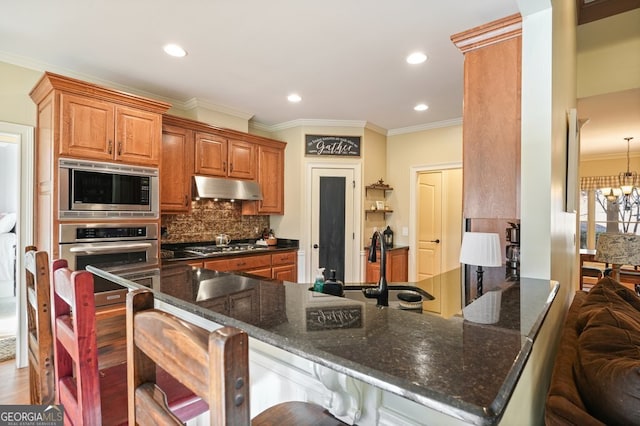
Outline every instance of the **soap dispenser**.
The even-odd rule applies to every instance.
[[[319,268],[317,271],[313,288],[314,291],[319,292],[323,292],[324,290],[324,281],[325,283],[324,272],[325,268]]]
[[[326,280],[324,284],[324,288],[323,293],[330,294],[335,296],[344,297],[344,286],[342,282],[336,279],[336,270],[332,269],[330,272],[330,278]]]

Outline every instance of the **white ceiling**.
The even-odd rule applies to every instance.
[[[189,0],[183,1],[133,0],[88,1],[84,0],[4,1],[0,12],[0,60],[43,71],[47,70],[166,100],[179,107],[195,99],[247,117],[264,126],[273,126],[300,119],[365,121],[394,133],[462,117],[463,57],[450,40],[451,35],[518,12],[517,0],[448,0],[396,0],[392,1],[348,0],[299,1],[289,0]],[[640,131],[635,127],[619,134],[611,132],[610,112],[620,119],[630,109],[612,95],[605,102],[597,97],[581,99],[578,106],[579,116],[591,118],[582,133],[582,152],[590,154],[627,148],[622,137],[634,135],[640,147]],[[161,47],[168,42],[180,43],[189,53],[182,59],[167,57]],[[430,57],[425,64],[409,66],[404,57],[416,50],[422,51]],[[304,99],[298,104],[287,103],[286,96],[292,92],[298,92]],[[422,113],[412,109],[420,101],[431,107]],[[629,95],[638,101],[638,91]]]
[[[0,60],[28,65],[90,80],[109,82],[181,102],[195,98],[253,116],[255,121],[269,126],[299,119],[345,120],[365,121],[388,130],[460,118],[462,113],[463,56],[449,39],[451,35],[518,12],[517,0],[447,0],[396,0],[392,1],[342,0],[303,1],[297,0],[189,0],[185,1],[131,0],[90,1],[82,0],[31,0],[27,1],[4,1],[0,10]],[[181,60],[165,56],[161,46],[168,42],[180,43],[190,53]],[[404,57],[416,50],[422,51],[430,57],[423,65],[409,66]],[[298,104],[287,103],[286,96],[292,92],[298,92],[304,100]],[[416,112],[412,108],[421,101],[431,106],[426,112]]]
[[[628,137],[634,137],[629,146],[631,155],[637,155],[640,150],[640,89],[632,89],[623,91],[582,98],[578,100],[577,109],[579,118],[587,121],[581,129],[581,155],[585,158],[625,157],[627,152],[627,143],[623,138]]]

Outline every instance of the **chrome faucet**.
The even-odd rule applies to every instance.
[[[380,278],[377,287],[365,288],[363,291],[364,296],[368,298],[377,298],[377,307],[388,307],[388,295],[389,291],[386,279],[386,249],[384,241],[380,232],[376,230],[373,234],[371,240],[371,246],[369,250],[368,262],[376,262],[376,249],[377,241],[380,241],[380,250],[381,254],[380,265]]]

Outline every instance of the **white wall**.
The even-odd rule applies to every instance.
[[[3,138],[0,134],[0,212],[16,212],[18,207],[19,193],[18,165],[19,159],[19,145],[12,143],[2,142]]]

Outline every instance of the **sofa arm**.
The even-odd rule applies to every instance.
[[[577,318],[587,293],[581,291],[577,291],[569,309],[562,330],[561,337],[554,363],[550,386],[547,396],[545,411],[545,425],[575,425],[604,426],[604,424],[590,415],[586,409],[578,391],[574,375],[573,364],[577,357],[578,343]]]

